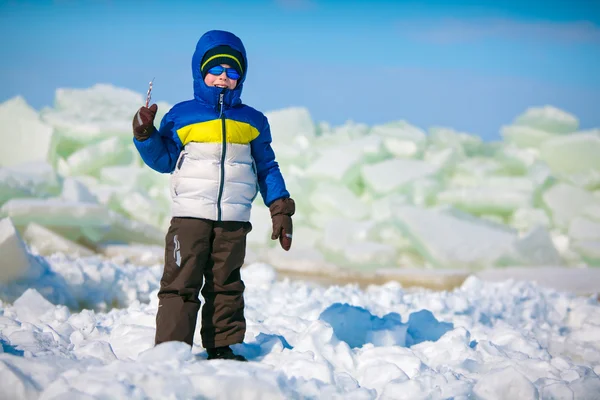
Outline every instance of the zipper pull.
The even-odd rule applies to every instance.
[[[225,93],[220,93],[219,98],[219,102],[220,112],[219,117],[221,117],[223,113],[224,94]]]

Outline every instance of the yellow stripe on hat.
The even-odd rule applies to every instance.
[[[230,58],[234,60],[238,65],[240,69],[240,74],[244,72],[241,64],[239,60],[235,57],[231,55],[227,54],[216,54],[207,59],[201,66],[201,70],[203,70],[206,65],[212,60],[216,58],[223,57]]]

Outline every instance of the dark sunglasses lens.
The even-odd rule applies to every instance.
[[[216,66],[209,69],[208,72],[209,73],[213,75],[217,75],[217,76],[222,74],[225,68],[221,66]]]
[[[230,69],[232,68],[228,69],[227,70],[227,75],[230,79],[237,80],[240,78],[240,74],[234,69]]]

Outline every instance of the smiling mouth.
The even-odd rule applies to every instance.
[[[221,88],[226,88],[227,86],[228,85],[218,84],[214,86]]]

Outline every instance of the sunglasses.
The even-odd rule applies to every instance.
[[[222,66],[215,66],[208,70],[209,74],[218,76],[222,74],[225,71],[228,78],[229,78],[233,80],[237,80],[242,76],[233,68],[226,68]]]

